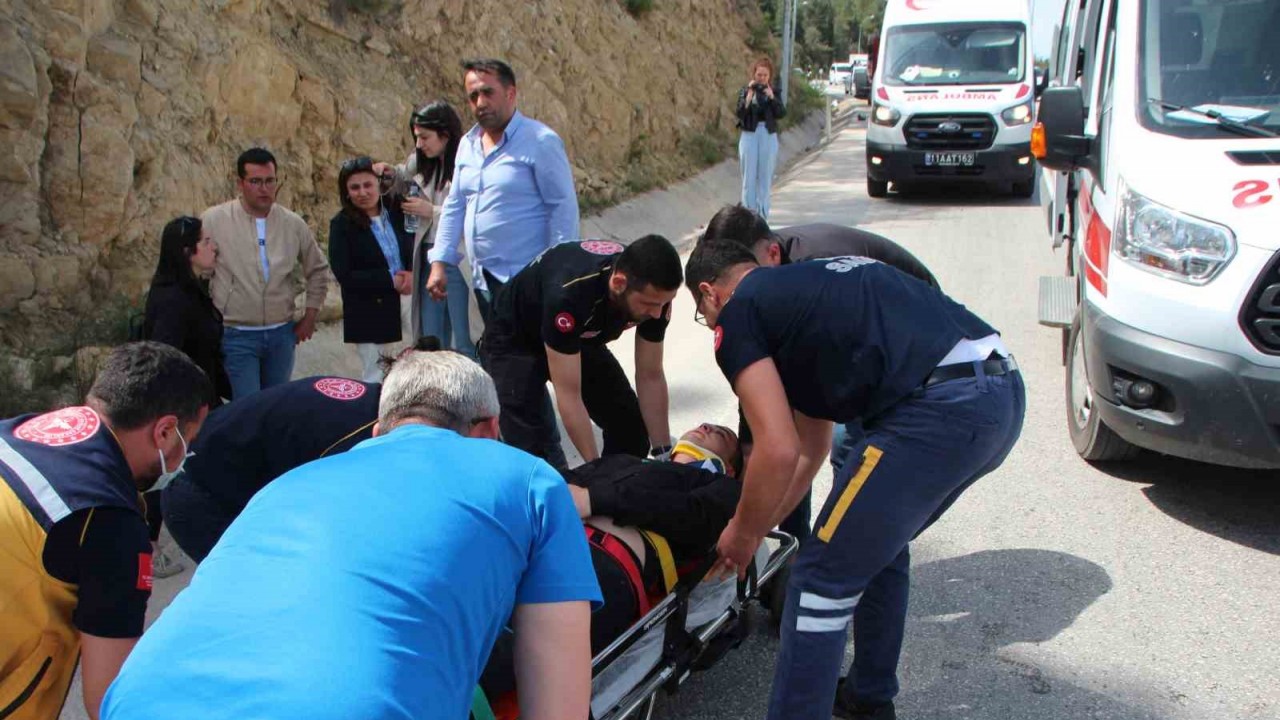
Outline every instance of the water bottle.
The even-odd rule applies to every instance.
[[[411,235],[416,234],[420,225],[420,218],[416,215],[405,212],[404,223],[404,228],[407,233]],[[421,196],[421,189],[415,181],[408,182],[407,198],[416,198]]]

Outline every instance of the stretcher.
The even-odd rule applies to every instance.
[[[650,609],[631,628],[593,658],[591,716],[595,720],[650,719],[660,691],[673,695],[692,673],[710,668],[724,655],[740,645],[751,629],[746,610],[752,602],[764,606],[777,621],[781,616],[789,570],[788,562],[798,550],[798,541],[789,534],[773,530],[758,550],[744,580],[702,581],[715,562],[714,553],[677,582],[672,592]],[[481,692],[477,692],[471,715],[476,720],[491,720],[494,716]]]

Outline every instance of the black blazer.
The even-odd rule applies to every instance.
[[[400,306],[400,295],[395,291],[389,267],[371,227],[359,225],[341,211],[331,219],[329,237],[329,259],[332,270],[340,285],[344,309],[344,343],[395,343],[402,339]],[[404,215],[398,206],[388,207],[388,214],[398,241],[402,270],[412,271],[413,236],[404,231]]]
[[[187,355],[209,376],[215,395],[209,399],[211,408],[221,404],[221,398],[231,398],[230,383],[224,367],[222,345],[223,319],[207,292],[197,285],[178,283],[166,283],[151,286],[147,297],[143,327],[143,338],[171,345]]]

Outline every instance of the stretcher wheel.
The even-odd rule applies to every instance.
[[[763,589],[762,596],[765,607],[769,610],[771,625],[776,630],[780,628],[782,621],[791,571],[791,563],[789,562],[782,566]]]

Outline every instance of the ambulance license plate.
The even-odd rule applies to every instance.
[[[936,153],[930,152],[924,154],[924,163],[926,166],[949,167],[970,167],[974,165],[976,161],[976,153]]]

